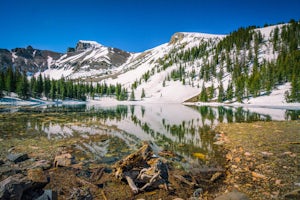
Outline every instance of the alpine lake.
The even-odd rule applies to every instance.
[[[162,151],[172,152],[176,156],[171,158],[175,168],[187,171],[195,167],[202,168],[207,166],[218,168],[224,164],[224,156],[221,145],[216,144],[217,134],[214,129],[221,123],[226,124],[244,122],[248,123],[260,121],[284,121],[299,120],[300,110],[289,110],[285,109],[219,106],[214,107],[202,106],[187,106],[179,104],[153,104],[105,106],[85,104],[77,105],[66,105],[55,105],[17,106],[0,105],[0,160],[4,160],[9,152],[27,153],[30,158],[49,160],[53,162],[55,155],[63,149],[71,152],[75,159],[75,163],[84,163],[90,165],[111,165],[137,150],[141,145],[143,141],[148,141],[156,154]]]
[[[53,105],[31,106],[0,106],[0,157],[5,158],[7,151],[13,147],[34,154],[44,150],[48,151],[48,156],[55,156],[56,148],[68,146],[74,150],[75,158],[79,161],[89,160],[111,164],[138,149],[143,141],[150,141],[156,152],[164,150],[171,151],[181,156],[183,161],[179,163],[183,168],[187,169],[193,165],[213,164],[217,165],[221,162],[222,156],[219,151],[219,146],[214,144],[216,140],[214,129],[219,123],[247,122],[281,120],[299,120],[300,110],[290,110],[263,108],[250,110],[240,107],[230,107],[186,106],[179,104],[173,104],[121,105],[106,107],[95,105],[81,104],[83,105]],[[207,159],[202,159],[194,153],[202,153]]]

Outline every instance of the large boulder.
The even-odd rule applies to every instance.
[[[40,196],[43,192],[42,188],[48,183],[48,181],[40,177],[33,175],[35,174],[39,174],[40,172],[36,173],[35,171],[35,173],[31,173],[31,176],[25,176],[22,174],[16,174],[7,178],[0,182],[0,199],[20,200],[26,196],[25,200],[26,199],[34,199],[34,197]]]
[[[7,155],[7,159],[12,162],[16,163],[24,161],[28,159],[29,159],[28,154],[24,153],[19,153],[13,154],[15,153],[11,153]]]

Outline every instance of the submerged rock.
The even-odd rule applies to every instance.
[[[24,161],[28,159],[29,159],[28,154],[24,153],[25,154],[21,153],[15,154],[11,153],[7,155],[7,159],[12,162],[16,163]]]

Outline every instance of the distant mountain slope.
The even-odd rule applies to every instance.
[[[62,75],[68,77],[72,79],[89,77],[87,78],[102,76],[109,73],[126,62],[127,60],[132,54],[122,50],[115,48],[106,47],[96,42],[92,41],[84,41],[82,40],[77,43],[76,49],[73,51],[65,54],[57,60],[54,63],[48,70],[44,71],[44,75],[48,75],[52,78],[59,79]]]
[[[29,46],[26,48],[17,48],[13,49],[10,51],[6,49],[0,49],[0,69],[5,69],[8,67],[13,66],[13,67],[25,72],[32,74],[45,71],[50,66],[53,64],[53,60],[55,60],[61,57],[62,55],[61,53],[57,53],[52,51],[34,49],[33,47]]]
[[[107,47],[93,41],[79,41],[75,48],[69,48],[67,53],[63,54],[33,49],[32,47],[14,49],[11,51],[0,49],[0,67],[4,68],[11,65],[24,71],[43,75],[52,79],[60,79],[61,77],[89,82],[105,84],[120,84],[132,95],[132,99],[153,102],[182,102],[188,100],[209,102],[253,102],[248,100],[255,97],[269,94],[279,86],[288,83],[285,91],[281,90],[281,99],[288,101],[300,101],[300,67],[300,22],[291,21],[290,23],[260,28],[253,27],[241,28],[227,35],[218,35],[199,33],[190,33],[180,32],[173,35],[169,42],[139,53],[130,53],[119,49]]]

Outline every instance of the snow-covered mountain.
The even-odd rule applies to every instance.
[[[112,73],[118,68],[124,64],[132,54],[122,50],[115,48],[106,47],[94,41],[86,41],[80,40],[77,44],[76,48],[72,51],[70,51],[62,56],[57,60],[53,60],[48,69],[43,72],[44,75],[49,76],[54,79],[59,79],[63,76],[71,79],[75,79],[82,78],[80,79],[91,78],[97,78]]]
[[[247,96],[248,92],[250,97],[254,92],[259,95],[265,92],[269,93],[276,88],[271,87],[271,91],[261,86],[257,91],[250,91],[250,87],[256,74],[257,67],[276,60],[282,48],[286,45],[283,40],[275,41],[275,34],[279,37],[288,24],[282,24],[263,28],[239,29],[236,33],[241,35],[235,38],[235,31],[229,35],[218,35],[199,33],[189,33],[183,32],[175,33],[171,38],[169,42],[139,53],[130,53],[116,48],[106,47],[94,41],[79,41],[75,48],[69,48],[67,53],[63,54],[50,54],[44,57],[44,61],[39,63],[35,62],[32,71],[27,65],[28,71],[38,74],[40,73],[53,79],[60,79],[62,76],[66,78],[96,83],[119,84],[126,88],[128,92],[134,92],[135,100],[141,100],[153,102],[183,102],[188,99],[198,96],[203,88],[207,91],[211,89],[209,101],[216,101],[220,93],[218,89],[223,88],[227,91],[234,80],[233,90],[237,91],[239,76],[244,74],[248,80],[240,78],[249,85],[242,94]],[[16,61],[16,59],[22,57],[14,51],[0,50],[0,61],[1,67],[5,66],[2,61],[9,60],[12,65],[21,67],[22,63]],[[29,49],[33,58],[38,51]],[[28,62],[29,57],[23,56],[24,63]],[[145,91],[145,97],[141,98],[143,91]],[[232,101],[239,99],[235,96]],[[259,74],[264,72],[259,69]],[[287,84],[286,90],[290,89]]]
[[[192,47],[196,47],[202,44],[208,44],[207,50],[211,50],[225,35],[217,35],[197,33],[175,33],[171,38],[169,42],[141,53],[134,54],[131,59],[120,68],[121,73],[116,77],[109,77],[104,81],[109,84],[113,84],[120,83],[124,86],[130,89],[132,85],[136,83],[137,87],[135,91],[135,96],[138,101],[140,99],[143,88],[146,92],[146,96],[145,100],[165,102],[181,102],[199,93],[199,88],[187,84],[183,85],[180,81],[170,81],[164,85],[164,81],[170,76],[171,72],[180,66],[181,61],[170,63],[169,60],[177,54],[186,51]],[[189,63],[184,64],[185,72],[186,74],[193,70],[194,66]]]

